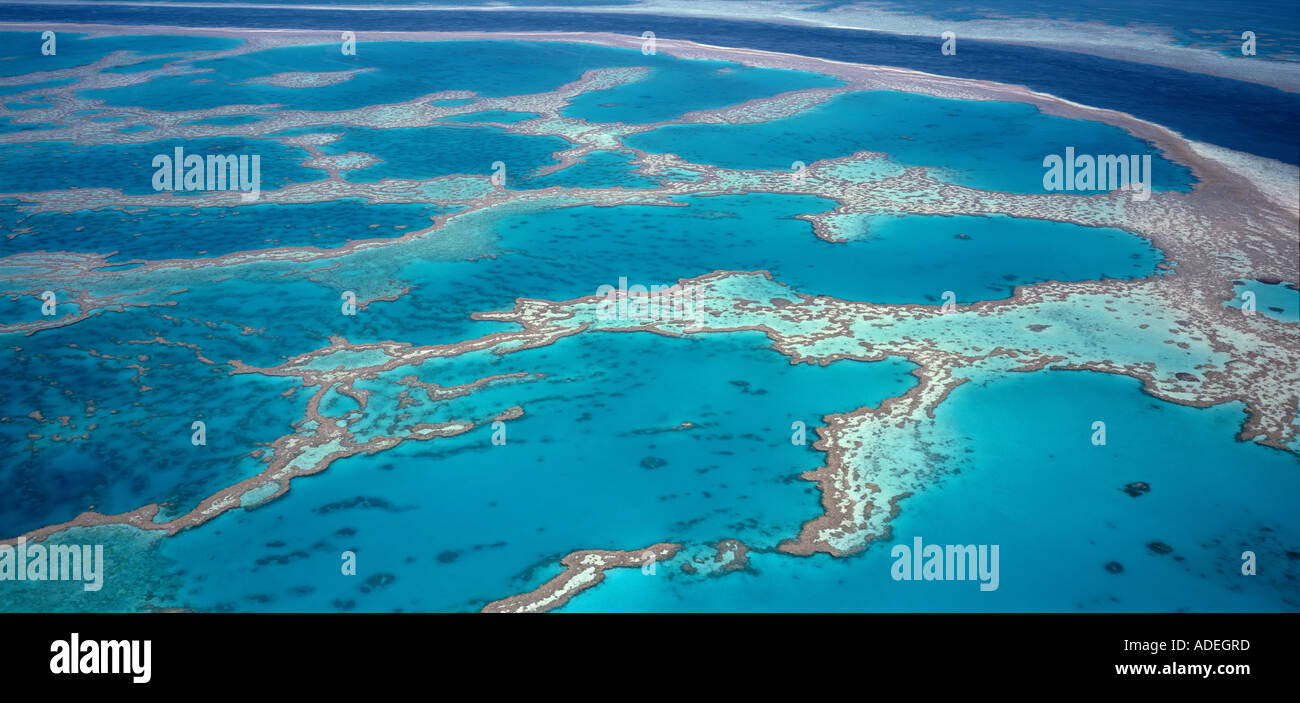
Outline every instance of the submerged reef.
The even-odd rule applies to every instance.
[[[750,552],[848,557],[888,538],[908,500],[966,466],[962,436],[935,420],[936,411],[961,384],[1044,369],[1089,371],[1135,378],[1152,399],[1197,408],[1239,401],[1247,412],[1236,438],[1294,455],[1300,448],[1300,341],[1295,323],[1231,306],[1243,281],[1298,282],[1296,167],[1192,142],[1158,125],[1013,86],[661,39],[662,60],[708,67],[682,81],[707,81],[739,71],[772,71],[776,92],[753,89],[726,106],[712,106],[707,90],[684,94],[675,116],[637,123],[633,93],[676,65],[614,60],[639,48],[639,39],[598,34],[387,33],[364,37],[358,57],[378,46],[458,46],[482,52],[499,42],[545,54],[578,48],[609,50],[549,89],[515,94],[497,86],[423,91],[418,80],[389,85],[376,67],[271,70],[232,80],[232,96],[260,102],[204,107],[137,105],[157,82],[198,91],[233,60],[337,43],[335,33],[133,29],[133,33],[239,38],[237,47],[167,53],[141,70],[118,72],[143,58],[119,49],[84,65],[0,78],[11,128],[0,129],[0,154],[92,154],[102,148],[170,151],[170,144],[218,139],[228,152],[273,152],[280,169],[251,205],[236,190],[192,195],[146,190],[75,168],[28,191],[0,179],[0,201],[11,251],[0,260],[4,347],[15,368],[34,369],[53,356],[96,373],[125,375],[102,388],[62,390],[66,374],[7,379],[2,427],[11,428],[14,485],[40,473],[59,442],[90,451],[126,428],[105,416],[157,418],[165,396],[198,392],[248,413],[261,436],[189,477],[112,495],[115,508],[46,501],[28,517],[6,523],[0,546],[128,526],[165,541],[234,511],[271,510],[295,483],[354,457],[381,459],[399,447],[505,433],[531,410],[507,391],[541,381],[533,357],[565,338],[620,332],[680,337],[755,333],[793,365],[907,361],[912,385],[883,401],[824,414],[810,444],[820,465],[798,475],[819,495],[820,511],[763,551],[735,534],[690,542],[671,534],[612,546],[605,537],[558,552],[562,573],[518,595],[490,594],[465,607],[498,613],[554,610],[605,580],[607,571],[673,560],[672,572],[703,577],[752,572]],[[653,291],[615,286],[624,270],[593,281],[522,280],[519,268],[448,293],[432,274],[499,263],[523,248],[539,260],[555,253],[513,242],[509,228],[552,212],[649,207],[672,213],[717,203],[710,217],[732,220],[727,197],[803,198],[792,220],[831,255],[872,238],[879,216],[995,216],[1117,230],[1150,243],[1162,259],[1154,270],[1116,277],[1010,283],[1010,296],[961,293],[963,301],[899,303],[833,297],[792,285],[765,259],[735,270],[695,270],[663,283],[689,293],[690,314],[611,315],[609,310],[648,309]],[[672,129],[739,128],[832,113],[837,99],[876,91],[951,101],[936,109],[1012,104],[1017,124],[1104,125],[1106,138],[1157,153],[1163,180],[1143,201],[1122,190],[1087,194],[991,190],[977,166],[916,162],[870,145],[796,163],[798,151],[744,156],[781,165],[762,168],[691,161],[692,143],[651,151]],[[185,237],[185,219],[209,213],[235,230],[233,211],[322,204],[350,199],[372,206],[438,205],[381,236],[372,222],[355,221],[315,243],[280,244],[265,230],[177,255],[148,249],[127,234],[117,250],[80,250],[74,233],[57,239],[35,225],[40,217],[76,219],[92,211],[145,215],[176,207],[174,237]],[[334,109],[311,102],[312,91],[380,87],[396,101]],[[644,230],[555,236],[623,238],[650,259],[665,238],[647,216]],[[114,609],[189,606],[169,580],[166,597],[114,598]],[[160,456],[141,446],[114,457],[122,463],[161,462],[190,448],[186,440]],[[643,435],[708,431],[701,418],[685,417]],[[264,402],[293,415],[286,427],[256,414]],[[474,362],[513,358],[509,372],[479,374]],[[640,468],[661,473],[674,465],[656,452]],[[57,315],[39,314],[47,291],[57,298]],[[1119,489],[1136,498],[1151,490],[1140,480]],[[265,384],[240,396],[233,389],[241,382]],[[116,121],[93,121],[94,111],[111,111]],[[963,233],[952,238],[958,247],[979,240]],[[622,121],[598,121],[605,109]]]

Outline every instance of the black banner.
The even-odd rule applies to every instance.
[[[208,684],[263,690],[315,690],[381,681],[388,685],[421,685],[486,672],[500,672],[480,681],[489,688],[560,679],[597,681],[644,672],[646,686],[667,683],[665,664],[691,678],[735,677],[870,675],[893,681],[915,681],[926,690],[969,684],[985,691],[998,682],[1054,681],[1056,686],[1101,685],[1114,688],[1225,685],[1241,690],[1285,683],[1294,672],[1296,615],[726,615],[722,616],[602,615],[547,616],[234,614],[80,615],[24,614],[0,616],[4,636],[0,652],[5,671],[50,692],[72,687],[191,691]]]

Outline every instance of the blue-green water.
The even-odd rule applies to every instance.
[[[32,83],[21,83],[13,85],[4,86],[0,86],[0,95],[9,95],[24,92],[64,86],[75,82],[75,78],[62,79],[36,82]]]
[[[367,204],[356,198],[319,203],[291,204],[256,203],[238,207],[184,208],[152,208],[145,212],[125,212],[121,210],[78,211],[73,213],[43,213],[25,216],[14,206],[0,206],[0,221],[14,234],[6,246],[7,252],[46,251],[117,252],[109,261],[212,257],[240,251],[295,246],[336,247],[353,240],[398,236],[428,227],[435,216],[448,210],[432,205]]]
[[[31,379],[22,385],[7,383],[0,399],[0,439],[8,449],[0,480],[8,488],[0,498],[0,531],[13,535],[35,524],[62,522],[92,506],[107,513],[124,512],[151,502],[170,501],[187,510],[212,492],[239,479],[256,464],[246,456],[258,442],[268,442],[291,430],[291,421],[301,410],[302,402],[280,395],[294,384],[260,376],[226,377],[226,369],[195,363],[195,353],[185,348],[142,343],[159,335],[188,338],[174,332],[182,325],[151,316],[105,315],[77,326],[43,332],[39,347],[28,351],[5,350],[5,364],[12,378]],[[207,422],[209,443],[202,448],[190,446],[191,424],[195,419]],[[46,426],[24,416],[38,407],[47,420],[69,416],[69,425]],[[28,434],[69,438],[89,433],[90,441],[34,441]],[[120,355],[125,361],[94,357],[91,350]],[[140,375],[126,363],[148,367]],[[195,331],[189,338],[204,341]]]
[[[564,554],[576,543],[613,548],[669,538],[696,539],[734,533],[758,545],[775,545],[790,527],[814,516],[820,508],[810,484],[791,478],[820,464],[819,454],[789,441],[792,420],[815,424],[823,413],[849,405],[873,405],[913,384],[906,361],[795,367],[768,349],[762,334],[667,339],[646,335],[603,334],[567,339],[549,347],[500,357],[474,355],[418,371],[421,380],[445,384],[519,369],[546,377],[495,387],[438,412],[458,417],[497,412],[518,402],[526,417],[508,424],[505,446],[492,446],[489,427],[449,441],[410,443],[374,459],[339,460],[321,479],[300,479],[275,507],[227,514],[200,530],[184,533],[164,546],[161,553],[186,565],[192,585],[179,599],[193,606],[262,610],[464,610],[541,582],[525,571]],[[393,573],[395,581],[366,593],[363,581],[338,575],[341,551],[353,550],[368,573]],[[697,426],[688,430],[671,430],[685,421]]]
[[[1300,484],[1293,454],[1232,439],[1244,417],[1240,403],[1195,410],[1147,397],[1133,379],[1088,372],[1039,372],[962,386],[936,412],[936,421],[966,437],[968,458],[936,488],[905,499],[893,526],[895,538],[847,559],[763,553],[752,555],[752,571],[695,579],[679,573],[681,559],[661,563],[654,578],[633,569],[609,571],[605,582],[571,602],[564,611],[1064,611],[1292,611],[1300,606],[1294,545],[1300,536],[1292,499]],[[927,544],[999,544],[999,587],[986,593],[973,581],[894,581],[890,548],[918,536]],[[1255,551],[1259,572],[1252,577],[1241,574],[1242,552]],[[1107,422],[1107,445],[1091,444],[1093,421]],[[1137,480],[1150,484],[1150,492],[1133,498],[1120,489]],[[1149,546],[1157,541],[1172,549],[1163,554]],[[1117,574],[1104,568],[1111,561],[1123,567]]]
[[[625,188],[652,188],[660,186],[660,182],[638,174],[632,160],[631,152],[596,151],[583,156],[578,164],[547,175],[528,179],[527,184],[529,188],[536,189],[557,186],[568,188],[602,188],[614,185]]]
[[[301,166],[301,160],[307,157],[303,150],[270,140],[235,137],[182,140],[172,139],[128,145],[107,144],[91,146],[80,146],[65,142],[39,142],[0,146],[0,159],[4,160],[6,168],[0,171],[0,192],[18,193],[75,188],[117,188],[127,195],[155,194],[153,178],[158,168],[153,165],[154,157],[162,155],[173,159],[176,147],[182,148],[185,155],[260,156],[261,188],[267,190],[320,179],[326,175],[324,171]],[[177,196],[200,197],[199,191],[178,191]]]
[[[119,50],[145,56],[183,52],[200,52],[217,51],[234,48],[243,44],[243,40],[223,37],[118,35],[91,37],[84,33],[56,32],[53,55],[42,53],[44,41],[41,31],[25,32],[0,32],[0,69],[0,76],[17,76],[33,72],[59,70],[89,65]]]
[[[1241,309],[1248,293],[1253,295],[1255,312],[1289,323],[1300,323],[1300,290],[1296,289],[1295,284],[1283,283],[1265,283],[1258,281],[1245,281],[1234,287],[1235,297],[1224,304]]]
[[[644,56],[640,52],[577,44],[514,42],[362,42],[357,43],[356,55],[344,55],[339,44],[285,47],[225,58],[192,62],[196,68],[214,70],[216,82],[195,84],[191,75],[158,78],[148,84],[82,91],[82,97],[104,100],[111,106],[136,106],[165,111],[203,109],[229,104],[280,104],[290,109],[341,110],[376,104],[401,102],[444,90],[468,90],[485,97],[543,93],[579,79],[586,69],[644,67],[652,69],[651,79],[635,88],[602,91],[594,101],[574,104],[575,116],[591,116],[606,121],[654,121],[796,89],[836,85],[833,79],[804,73],[748,68],[725,62],[686,61],[663,54]],[[307,70],[318,72],[343,71],[367,68],[343,83],[307,89],[289,88],[246,82],[278,71]]]
[[[1026,104],[987,101],[961,101],[893,91],[864,91],[835,96],[824,104],[783,119],[744,125],[670,125],[626,138],[627,145],[651,151],[675,153],[686,160],[740,169],[789,170],[796,160],[807,164],[860,151],[885,152],[894,161],[909,166],[936,166],[942,169],[932,175],[954,183],[987,190],[1021,193],[1043,192],[1044,158],[1049,155],[1064,156],[1068,146],[1077,154],[1152,155],[1152,190],[1188,190],[1193,178],[1186,168],[1163,159],[1152,147],[1115,127],[1046,115]]]
[[[552,154],[568,147],[568,142],[557,137],[540,137],[507,133],[493,127],[441,126],[395,129],[350,128],[342,138],[323,147],[325,153],[340,154],[354,151],[372,154],[380,159],[379,163],[366,168],[348,171],[344,177],[351,182],[368,183],[387,178],[424,179],[467,174],[492,175],[495,162],[505,163],[507,186],[520,179],[527,181],[537,168],[554,163]]]
[[[1190,172],[1117,128],[1043,115],[1027,105],[950,100],[883,91],[855,92],[768,124],[667,126],[601,143],[572,166],[538,176],[579,139],[512,132],[539,113],[496,110],[453,116],[424,127],[355,126],[344,112],[261,137],[177,138],[167,120],[117,130],[118,136],[151,130],[145,143],[99,144],[89,123],[143,108],[175,113],[241,104],[330,112],[416,99],[445,89],[503,98],[552,91],[597,68],[647,69],[636,81],[575,97],[560,112],[590,123],[647,124],[795,90],[839,85],[828,77],[574,44],[513,42],[361,42],[354,57],[331,45],[277,49],[193,63],[207,72],[78,93],[105,103],[71,116],[90,143],[42,141],[0,145],[0,228],[0,325],[41,323],[40,291],[56,292],[59,316],[90,315],[70,326],[4,333],[1,393],[0,538],[71,518],[90,508],[112,514],[162,502],[164,520],[264,468],[267,444],[299,430],[315,387],[296,378],[234,373],[240,364],[269,368],[343,338],[352,343],[450,344],[517,326],[470,319],[471,313],[512,308],[518,299],[566,300],[594,294],[605,283],[665,284],[718,271],[766,271],[796,293],[886,304],[1001,299],[1033,283],[1154,277],[1164,254],[1130,231],[999,215],[936,216],[885,211],[851,220],[836,243],[818,238],[806,217],[836,209],[830,198],[732,190],[654,198],[650,189],[700,178],[678,169],[661,178],[638,174],[630,147],[730,169],[779,169],[869,149],[947,181],[992,191],[1041,192],[1043,155],[1063,152],[1152,154],[1156,190],[1191,190]],[[1128,377],[1047,371],[978,380],[961,387],[936,409],[935,422],[964,439],[936,484],[905,499],[893,526],[896,539],[1002,545],[1001,588],[984,594],[972,583],[894,583],[886,544],[846,559],[789,557],[772,550],[822,511],[816,489],[798,474],[824,464],[824,454],[790,442],[792,421],[816,428],[826,414],[877,406],[917,383],[905,359],[792,366],[758,331],[677,337],[587,331],[530,351],[438,357],[356,380],[368,407],[335,390],[321,398],[322,414],[350,418],[354,441],[396,434],[412,422],[478,421],[475,431],[338,460],[324,473],[296,479],[285,497],[249,510],[238,509],[148,547],[149,564],[127,560],[112,592],[79,608],[133,609],[152,605],[214,610],[464,610],[541,585],[570,551],[684,541],[690,554],[725,537],[754,546],[753,571],[693,578],[679,571],[687,556],[662,564],[655,578],[620,569],[565,610],[1294,610],[1295,455],[1233,439],[1244,417],[1240,403],[1195,410],[1150,398]],[[340,134],[324,154],[368,153],[377,163],[343,172],[320,202],[149,207],[64,195],[67,212],[30,213],[42,191],[100,187],[151,196],[154,154],[260,154],[264,192],[295,184],[324,189],[328,173],[304,165],[309,151],[280,140],[318,133]],[[145,56],[218,50],[238,45],[181,38],[92,40],[61,34],[59,61],[11,75],[88,64],[118,49]],[[423,229],[444,213],[461,213],[419,239],[311,260],[287,247],[335,248],[360,239],[392,239]],[[356,70],[351,79],[319,88],[285,88],[247,81],[283,72]],[[1250,281],[1260,313],[1295,320],[1295,291]],[[411,380],[446,386],[515,373],[463,397],[433,402]],[[53,251],[104,254],[109,264],[88,275],[51,264]],[[186,118],[190,126],[255,128],[261,115]],[[487,420],[516,405],[525,410],[496,447]],[[49,81],[15,112],[49,107],[61,82]],[[1241,582],[1236,563],[1245,549],[1260,554],[1259,577]],[[201,259],[258,250],[266,260],[217,267]],[[150,271],[124,261],[192,258],[191,267]],[[317,371],[378,358],[362,351],[323,358]],[[356,316],[339,315],[341,291],[371,302]],[[466,204],[487,193],[508,203],[466,214]],[[361,576],[339,574],[342,551],[358,554]],[[93,311],[76,301],[81,294],[121,297]],[[1091,422],[1108,423],[1109,445],[1090,445]],[[208,445],[192,446],[190,422],[207,421]],[[507,166],[505,190],[485,185],[498,160]],[[39,599],[1,602],[11,609],[53,607]],[[1137,480],[1152,490],[1135,499],[1119,489]],[[589,189],[609,189],[606,200],[581,204]],[[462,109],[474,100],[449,97],[437,106]],[[25,130],[5,115],[0,134]]]

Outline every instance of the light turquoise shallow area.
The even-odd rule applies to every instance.
[[[1066,146],[1075,146],[1075,154],[1152,154],[1153,190],[1189,190],[1193,177],[1185,167],[1163,159],[1155,148],[1110,125],[1045,115],[1032,106],[1019,103],[957,100],[893,91],[876,90],[844,94],[788,118],[753,124],[670,125],[626,137],[625,144],[648,151],[674,153],[689,161],[736,169],[789,170],[796,160],[807,164],[860,151],[882,152],[903,165],[938,167],[934,176],[957,184],[993,191],[1020,193],[1043,193],[1044,157],[1050,154],[1064,155]]]
[[[1196,611],[1239,610],[1294,611],[1300,607],[1299,565],[1294,557],[1300,526],[1293,499],[1300,487],[1300,465],[1293,454],[1233,439],[1244,416],[1240,404],[1198,409],[1168,404],[1141,393],[1137,380],[1088,372],[1039,372],[961,386],[936,413],[936,421],[968,438],[969,464],[936,487],[905,499],[894,525],[894,540],[852,558],[800,558],[774,553],[753,556],[754,572],[703,579],[684,577],[677,562],[662,563],[653,579],[637,570],[611,570],[605,583],[571,601],[564,611],[810,611]],[[997,591],[981,592],[973,581],[893,581],[890,548],[920,535],[926,544],[998,544],[1001,580]],[[1096,420],[1107,422],[1107,445],[1093,447],[1091,425]],[[1258,574],[1241,575],[1242,551],[1257,554]],[[1150,483],[1150,492],[1135,498],[1119,489],[1136,480]],[[1152,541],[1173,547],[1167,555],[1150,549]],[[1123,567],[1118,574],[1104,568],[1112,560]]]
[[[17,111],[40,109],[48,109],[54,107],[52,94],[38,94],[31,96],[27,96],[23,100],[5,103],[4,107],[10,110]]]
[[[1224,304],[1240,309],[1244,303],[1243,295],[1248,292],[1253,293],[1255,297],[1255,312],[1289,323],[1300,323],[1300,291],[1295,288],[1296,284],[1284,282],[1276,284],[1269,284],[1256,281],[1246,281],[1238,284],[1234,289],[1236,296]]]

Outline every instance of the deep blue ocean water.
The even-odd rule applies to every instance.
[[[1054,50],[966,40],[956,56],[942,56],[933,38],[893,35],[856,30],[784,25],[730,20],[558,12],[479,12],[459,10],[400,11],[288,10],[269,8],[202,8],[99,5],[0,5],[0,21],[52,21],[187,26],[271,27],[280,28],[416,31],[604,31],[638,36],[649,28],[659,37],[804,55],[858,63],[898,66],[938,74],[1023,85],[1088,105],[1116,109],[1170,127],[1190,138],[1291,163],[1300,163],[1300,150],[1292,136],[1300,109],[1300,95],[1261,85],[1144,64]]]
[[[1272,57],[1280,54],[1287,60],[1294,60],[1300,29],[1295,24],[1296,6],[1286,0],[1235,0],[1231,2],[1202,2],[1190,3],[1180,0],[1076,0],[1067,4],[1050,0],[979,0],[973,3],[955,4],[946,0],[880,0],[879,4],[896,11],[941,19],[970,20],[1038,19],[1060,22],[1093,22],[1119,27],[1138,25],[1157,28],[1170,32],[1179,45],[1213,49],[1227,56],[1240,57],[1240,33],[1246,29],[1256,30],[1259,55]],[[811,9],[824,11],[853,3],[842,0],[831,0]]]
[[[812,17],[859,5],[881,8],[903,15],[955,21],[982,20],[1026,20],[1099,23],[1116,27],[1138,26],[1167,31],[1177,44],[1221,51],[1226,55],[1240,55],[1237,37],[1244,28],[1256,28],[1260,55],[1272,58],[1281,54],[1284,60],[1293,60],[1300,32],[1293,23],[1297,8],[1286,0],[1249,0],[1189,3],[1179,0],[1077,0],[1067,4],[1051,0],[981,0],[956,4],[947,0],[821,0],[798,8]],[[408,7],[469,7],[509,5],[519,7],[632,8],[642,3],[638,0],[509,0],[507,4],[497,0],[310,0],[309,5],[345,7],[387,6]],[[731,3],[737,13],[760,11],[761,6],[753,0],[718,0],[719,4]],[[246,5],[273,4],[293,4],[291,0],[209,0],[213,2]],[[111,4],[119,0],[88,0],[88,2]]]

